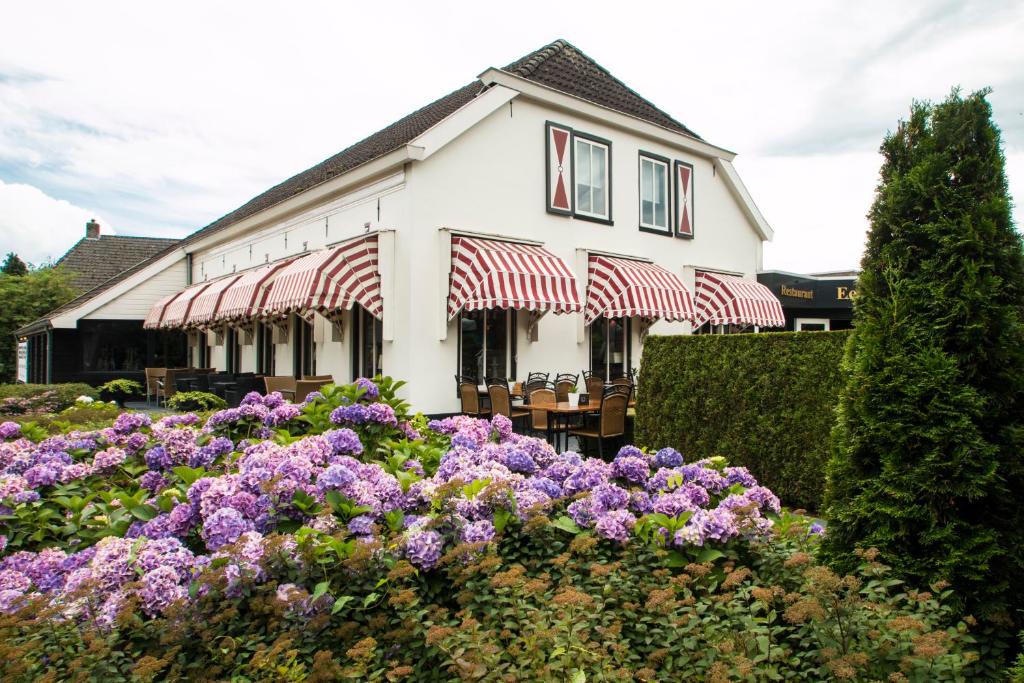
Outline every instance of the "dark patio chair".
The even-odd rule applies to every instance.
[[[604,387],[596,425],[578,428],[570,430],[569,434],[581,440],[597,440],[599,457],[604,458],[603,451],[603,443],[609,439],[620,438],[625,434],[626,426],[626,415],[630,391],[628,386],[608,384]]]
[[[568,400],[568,394],[574,391],[577,386],[578,379],[578,375],[570,373],[559,373],[554,380],[557,401],[563,402]]]
[[[509,389],[507,381],[502,378],[496,382],[488,384],[488,394],[490,401],[492,415],[504,415],[513,421],[513,424],[526,418],[530,415],[530,411],[519,408],[513,408]]]
[[[489,407],[483,406],[478,384],[476,378],[465,376],[455,375],[459,396],[461,403],[461,412],[472,417],[487,417],[491,414]]]
[[[262,377],[257,377],[250,373],[250,376],[240,377],[236,378],[235,386],[227,388],[224,397],[230,407],[237,407],[248,393],[255,391],[261,393],[264,387]]]

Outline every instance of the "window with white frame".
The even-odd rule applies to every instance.
[[[610,143],[576,135],[574,139],[574,157],[575,215],[602,220],[610,220],[610,184],[609,171]]]
[[[640,228],[671,234],[669,211],[669,160],[641,153],[639,163]]]

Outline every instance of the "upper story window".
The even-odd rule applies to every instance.
[[[610,216],[609,179],[609,167],[610,145],[593,139],[574,136],[574,178],[576,207],[575,214],[579,216],[608,220]]]
[[[548,122],[546,126],[546,210],[551,213],[611,224],[612,215],[611,143],[606,140],[577,132],[566,126]]]
[[[669,201],[670,160],[641,152],[639,159],[639,194],[640,228],[671,235]]]

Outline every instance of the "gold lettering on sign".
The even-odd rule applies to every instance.
[[[783,285],[782,284],[780,292],[782,296],[806,299],[813,299],[814,294],[813,290],[807,290],[797,289]]]
[[[841,286],[837,288],[837,300],[852,300],[857,297],[857,293],[856,289],[848,288],[850,287]]]

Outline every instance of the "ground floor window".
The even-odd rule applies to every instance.
[[[212,350],[208,342],[208,334],[205,332],[199,332],[197,335],[197,345],[195,349],[195,361],[194,366],[200,368],[206,368],[211,367],[210,363],[212,358]]]
[[[274,340],[274,330],[272,325],[265,323],[256,323],[256,350],[257,354],[256,367],[256,373],[273,377],[275,373],[276,347]]]
[[[830,323],[829,319],[821,318],[796,318],[794,322],[794,327],[796,331],[826,331],[830,330]]]
[[[630,320],[627,316],[615,318],[599,318],[589,326],[590,336],[590,371],[606,380],[629,374],[631,369],[630,360]]]
[[[316,345],[314,339],[314,329],[312,323],[299,316],[295,316],[294,321],[295,330],[294,337],[294,376],[298,378],[316,375]]]
[[[475,377],[482,381],[488,377],[510,378],[515,376],[515,312],[502,309],[491,309],[483,311],[464,312],[459,318],[459,375]]]
[[[372,378],[383,373],[382,366],[382,348],[383,344],[382,327],[382,322],[360,306],[356,306],[353,311],[353,379],[360,377]]]
[[[225,337],[226,367],[227,372],[238,373],[241,371],[241,340],[237,329],[233,327],[228,327]]]
[[[49,359],[48,340],[47,334],[29,336],[28,343],[28,379],[30,383],[42,384],[49,382],[48,373],[48,363]]]

